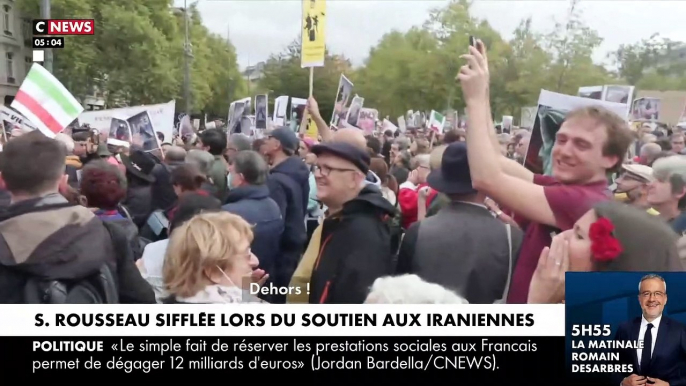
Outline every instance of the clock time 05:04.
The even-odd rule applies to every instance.
[[[64,37],[33,37],[33,49],[57,48],[64,48]]]

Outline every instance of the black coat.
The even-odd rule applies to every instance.
[[[140,229],[145,225],[152,211],[152,189],[151,185],[142,183],[133,182],[137,180],[130,180],[126,198],[122,203],[126,208],[136,226]]]
[[[228,194],[227,203],[221,208],[229,212],[240,216],[253,226],[254,239],[251,246],[252,252],[259,258],[259,267],[271,275],[277,276],[277,259],[281,258],[280,244],[284,226],[284,222],[279,207],[269,196],[269,189],[265,186],[243,186],[231,190]]]
[[[314,265],[311,281],[310,303],[360,304],[364,302],[371,286],[376,279],[393,273],[393,259],[389,221],[389,217],[395,213],[395,208],[383,197],[378,189],[372,186],[366,186],[356,198],[346,203],[340,212],[324,219],[319,256]]]
[[[151,185],[151,204],[153,210],[166,210],[172,207],[178,198],[171,183],[171,173],[173,169],[184,163],[172,163],[168,164],[160,163],[153,168],[152,173],[155,178],[155,182]]]
[[[267,180],[270,196],[279,207],[284,221],[284,229],[281,239],[281,247],[282,257],[278,262],[280,267],[277,267],[278,277],[272,277],[277,286],[287,286],[302,254],[307,238],[305,219],[307,212],[307,205],[309,198],[309,170],[304,162],[299,158],[294,156],[285,160],[272,169]]]

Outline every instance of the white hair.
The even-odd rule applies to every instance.
[[[469,304],[466,300],[453,292],[437,284],[426,282],[416,275],[403,275],[394,277],[384,277],[376,279],[366,300],[365,303],[370,304]]]
[[[674,175],[679,175],[683,181],[686,181],[686,156],[677,155],[667,157],[658,159],[652,165],[654,176],[659,179],[664,179],[669,178]]]
[[[416,167],[422,166],[425,167],[430,167],[430,154],[420,154],[416,156],[415,157],[415,163]]]
[[[643,281],[651,279],[657,279],[663,282],[663,283],[665,290],[665,294],[666,292],[666,283],[665,279],[661,276],[656,274],[648,274],[644,276],[643,276],[640,281],[638,286],[639,294],[641,290],[641,285]]]
[[[68,135],[64,133],[59,133],[57,134],[56,134],[54,139],[61,143],[65,146],[68,153],[71,154],[73,153],[75,146],[75,144],[72,138]]]

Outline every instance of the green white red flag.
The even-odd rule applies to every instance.
[[[53,137],[60,132],[76,119],[80,113],[84,110],[82,106],[62,84],[49,72],[39,64],[34,63],[19,89],[11,106],[22,114],[46,136]]]

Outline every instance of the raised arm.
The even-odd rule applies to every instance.
[[[308,112],[314,121],[317,127],[319,135],[321,135],[323,142],[328,142],[333,140],[333,133],[329,126],[326,122],[322,117],[318,108],[318,103],[313,97],[309,97],[307,104],[307,108]]]
[[[514,176],[506,172],[507,168],[503,167],[500,154],[495,153],[491,139],[491,124],[488,81],[489,77],[487,59],[475,47],[470,47],[470,54],[462,56],[470,63],[461,68],[458,77],[461,83],[467,106],[468,118],[467,142],[469,163],[471,176],[474,187],[499,203],[514,210],[519,214],[533,221],[549,225],[556,226],[555,216],[547,200],[544,188],[533,183],[533,174],[527,175],[523,178],[524,173]],[[486,48],[479,42],[480,47],[484,53]]]

